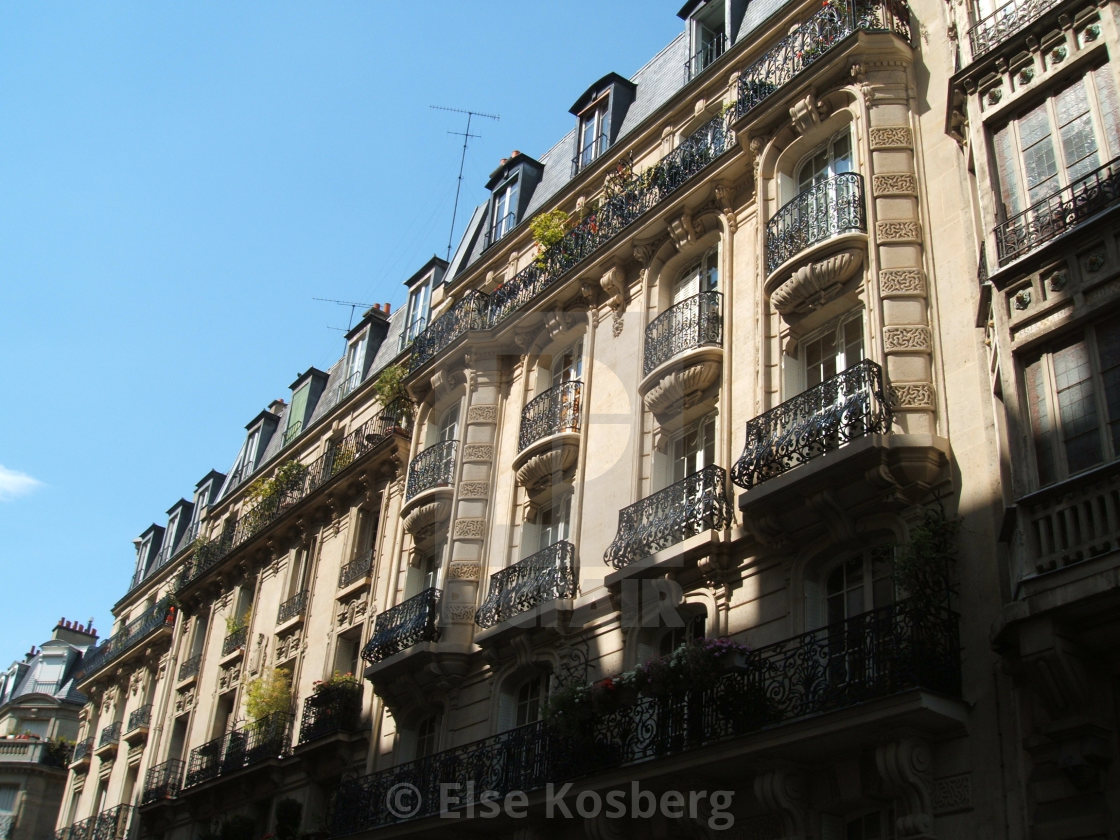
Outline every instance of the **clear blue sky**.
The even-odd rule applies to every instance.
[[[403,281],[433,254],[445,256],[462,139],[465,116],[429,109],[436,104],[499,114],[500,121],[476,119],[465,169],[458,228],[485,194],[487,176],[512,149],[540,156],[574,125],[568,108],[589,84],[612,70],[628,77],[682,30],[677,2],[640,0],[503,3],[436,0],[429,2],[105,2],[11,2],[0,7],[0,353],[6,375],[0,433],[0,668],[46,638],[58,617],[94,622],[104,638],[111,628],[111,606],[125,593],[135,560],[131,541],[214,468],[229,470],[249,421],[311,364],[325,368],[340,356],[351,311],[313,298],[402,303]]]

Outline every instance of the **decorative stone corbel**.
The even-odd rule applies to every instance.
[[[759,801],[770,811],[778,815],[782,822],[784,840],[795,840],[806,837],[806,826],[808,814],[808,800],[804,777],[802,773],[792,768],[777,768],[762,773],[754,778],[754,792]]]
[[[795,102],[789,109],[790,116],[794,127],[798,134],[804,134],[820,123],[822,118],[823,104],[810,94]]]
[[[571,325],[572,320],[570,315],[566,311],[560,310],[552,310],[545,316],[545,327],[548,333],[550,339],[554,340],[558,335],[568,329]]]
[[[627,292],[625,273],[618,265],[608,268],[600,279],[600,285],[607,294],[610,307],[616,314],[621,313],[626,304]]]
[[[930,803],[930,786],[932,766],[932,758],[928,746],[916,737],[907,736],[878,747],[875,752],[876,767],[884,783],[885,789],[895,797],[895,827],[896,837],[917,840],[933,840],[933,822]]]
[[[522,517],[524,522],[535,523],[537,519],[540,510],[540,506],[531,499],[526,499],[522,506]]]
[[[678,218],[668,220],[668,229],[674,244],[678,251],[683,250],[688,244],[697,241],[704,232],[704,225],[698,220],[693,218],[692,213],[684,212]]]
[[[733,208],[734,190],[733,184],[720,182],[715,184],[715,200],[726,222],[729,231],[733,234],[737,231],[737,219]]]

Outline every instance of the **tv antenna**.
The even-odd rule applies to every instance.
[[[323,302],[329,302],[337,305],[348,306],[351,308],[348,326],[345,331],[349,331],[353,322],[353,316],[357,307],[363,307],[363,309],[368,309],[374,305],[367,303],[320,298],[321,297],[313,297],[313,300]],[[334,327],[329,327],[332,329],[341,329]]]
[[[466,126],[464,132],[447,131],[451,134],[462,135],[464,138],[452,217],[446,259],[450,260],[453,237],[458,205],[463,177],[463,172],[468,143],[470,138],[476,138],[480,136],[469,133],[472,118],[476,116],[492,119],[496,121],[500,120],[500,116],[486,113],[444,106],[430,105],[431,109],[467,114]]]

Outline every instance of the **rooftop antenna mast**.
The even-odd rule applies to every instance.
[[[430,105],[432,109],[458,113],[467,114],[466,128],[464,132],[447,131],[452,134],[461,134],[464,138],[457,184],[447,251],[446,261],[450,261],[452,243],[459,199],[463,177],[463,172],[468,143],[470,138],[480,136],[470,134],[471,119],[476,116],[483,117],[499,121],[501,116],[444,106]]]
[[[353,323],[353,316],[357,307],[363,307],[363,309],[369,309],[373,304],[322,298],[318,297],[313,297],[314,301],[328,302],[345,306],[350,306],[351,310],[350,315],[350,319],[346,331],[348,332]]]

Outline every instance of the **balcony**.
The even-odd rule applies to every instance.
[[[221,652],[223,657],[244,648],[248,637],[249,627],[245,625],[234,630],[226,635],[223,641]]]
[[[581,422],[581,406],[582,382],[570,381],[552,387],[530,400],[522,411],[519,432],[519,453],[514,462],[518,484],[531,490],[551,484],[557,475],[573,466],[578,456]]]
[[[199,672],[201,664],[204,655],[200,653],[186,659],[180,664],[177,677],[180,682],[196,676]]]
[[[873,432],[886,433],[891,429],[891,411],[885,396],[881,368],[873,362],[864,360],[747,423],[745,449],[731,472],[734,483],[747,490]]]
[[[362,659],[372,665],[382,661],[421,642],[437,642],[441,634],[437,624],[442,594],[440,589],[430,588],[379,614],[376,618],[373,635],[361,653]]]
[[[616,569],[621,569],[708,530],[720,530],[732,524],[733,516],[726,492],[726,472],[713,464],[620,511],[617,534],[605,553],[605,561]]]
[[[798,310],[846,282],[862,264],[866,230],[863,179],[858,173],[848,172],[827,179],[801,193],[781,207],[767,223],[766,238],[767,279],[764,290],[774,298],[774,307],[784,314]],[[794,271],[806,265],[810,271]]]
[[[191,751],[183,788],[189,788],[220,776],[230,774],[271,759],[283,758],[289,751],[288,739],[292,716],[284,713],[274,713],[266,717],[236,729],[203,744]]]
[[[601,132],[579,150],[572,160],[571,173],[573,178],[583,169],[590,165],[604,153],[609,146],[609,137],[605,132]]]
[[[482,628],[490,628],[524,614],[540,606],[562,599],[574,599],[577,588],[574,547],[570,542],[561,541],[491,575],[488,594],[475,616],[475,623]]]
[[[284,433],[283,440],[283,446],[286,447],[293,441],[300,436],[303,430],[303,425],[302,421],[295,421],[294,423],[290,424]]]
[[[143,805],[149,805],[176,797],[181,789],[185,762],[180,759],[173,759],[151,767],[147,772],[141,803]]]
[[[714,291],[700,293],[676,304],[658,316],[646,327],[643,377],[638,389],[648,409],[659,418],[681,411],[682,407],[694,403],[719,377],[722,364],[722,294]]]
[[[619,191],[568,231],[560,241],[546,252],[541,264],[533,263],[489,295],[471,291],[415,339],[410,360],[410,372],[414,372],[445,351],[469,330],[497,330],[527,305],[540,297],[577,266],[689,183],[712,163],[734,148],[734,136],[728,128],[729,116],[721,114],[700,127],[650,169],[634,176],[620,186]]]
[[[809,67],[819,61],[857,31],[893,33],[909,44],[911,40],[910,13],[906,3],[899,0],[881,0],[877,2],[841,2],[825,0],[823,7],[794,29],[740,74],[735,113],[736,120],[741,119],[760,105],[774,93],[791,82]]]
[[[148,704],[133,711],[130,715],[123,736],[126,742],[132,745],[146,740],[151,721],[152,705]]]
[[[499,799],[512,790],[532,791],[556,783],[642,762],[646,779],[659,770],[664,777],[679,772],[679,765],[653,763],[696,748],[722,743],[728,772],[751,773],[753,758],[759,765],[788,756],[837,752],[851,758],[851,743],[872,742],[885,725],[939,728],[960,727],[955,708],[936,695],[960,696],[960,660],[956,614],[943,607],[927,607],[904,601],[752,651],[744,667],[722,673],[711,687],[658,697],[650,697],[593,718],[582,734],[560,732],[540,721],[340,784],[330,827],[332,836],[348,835],[402,821],[383,805],[391,789],[402,784],[415,785],[420,808],[405,819],[430,817],[440,812],[440,785],[479,779],[478,791],[495,791]],[[843,712],[880,701],[885,705],[874,715],[846,716]],[[595,779],[583,783],[595,789]]]
[[[94,740],[92,736],[75,744],[71,760],[71,769],[79,770],[88,767],[90,763],[94,744]]]
[[[1116,158],[1009,219],[994,229],[999,263],[1003,266],[1070,231],[1093,216],[1117,205],[1120,200],[1120,158]]]
[[[308,466],[304,477],[297,483],[245,513],[233,531],[211,540],[200,541],[177,580],[176,591],[181,595],[210,570],[223,562],[234,550],[255,537],[326,483],[348,470],[359,460],[393,436],[395,432],[402,431],[411,425],[411,411],[406,405],[394,404],[387,407],[374,418],[349,434]]]
[[[342,566],[339,573],[338,588],[342,589],[354,583],[367,577],[372,570],[373,558],[373,554],[371,550],[368,554]]]
[[[61,741],[46,741],[6,737],[0,740],[0,764],[14,762],[40,765],[65,769],[72,761],[73,746]]]
[[[297,593],[286,600],[278,607],[277,624],[279,625],[301,616],[306,608],[309,596],[309,590],[305,589]]]
[[[0,814],[0,840],[10,840],[16,824],[16,814]]]
[[[113,808],[103,811],[96,815],[55,832],[55,840],[123,840],[129,836],[130,826],[134,807],[129,805],[119,805]]]
[[[419,544],[433,536],[438,526],[444,524],[449,518],[453,493],[452,484],[454,479],[458,441],[448,440],[429,446],[413,458],[409,466],[404,499],[401,513],[405,528]]]
[[[305,699],[298,742],[300,746],[337,734],[357,731],[360,726],[361,704],[361,686],[345,686],[325,688]]]
[[[1016,33],[1025,28],[1050,10],[1063,5],[1062,0],[1012,0],[972,26],[968,33],[971,56],[974,61],[990,50],[1011,39]]]
[[[725,52],[727,45],[727,37],[721,32],[703,44],[684,64],[684,77],[686,83],[700,74]]]
[[[100,757],[109,757],[116,753],[121,736],[123,722],[119,720],[102,729],[97,745],[96,754]]]
[[[97,647],[87,650],[79,664],[75,676],[76,685],[89,679],[96,673],[119,659],[145,641],[152,642],[160,631],[164,631],[164,635],[168,637],[175,620],[176,608],[171,605],[170,597],[164,597],[143,613]]]

